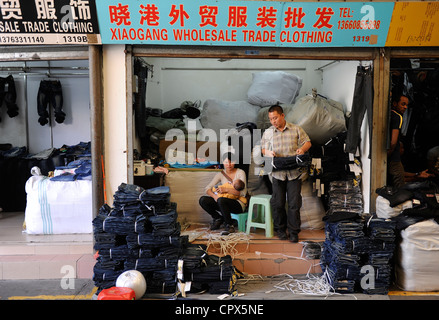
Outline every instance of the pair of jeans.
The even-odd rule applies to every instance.
[[[309,154],[305,153],[306,154],[287,157],[273,157],[272,160],[272,169],[273,171],[282,170],[287,170],[296,169],[300,167],[308,167],[311,163],[311,158]]]
[[[293,180],[279,180],[273,177],[272,181],[273,193],[270,202],[272,209],[274,231],[279,232],[286,232],[287,228],[290,234],[298,234],[301,229],[301,223],[300,210],[302,206],[302,201],[301,190],[302,182],[300,178]],[[288,201],[288,210],[285,209],[285,205]]]
[[[4,78],[0,78],[0,108],[3,103],[3,101],[4,101],[7,108],[7,113],[10,118],[12,118],[18,115],[18,107],[16,103],[17,94],[16,93],[15,83],[13,78],[12,75],[7,76],[9,77]],[[0,120],[1,122],[1,117]]]
[[[63,111],[63,102],[62,87],[60,81],[56,80],[41,80],[40,85],[37,97],[37,109],[39,117],[38,122],[43,126],[49,122],[49,113],[47,109],[51,107],[55,110],[55,121],[58,123],[63,123],[66,115]]]
[[[370,143],[372,143],[373,97],[373,75],[371,67],[358,66],[357,69],[352,107],[351,115],[348,122],[348,128],[346,141],[345,152],[355,154],[359,145],[361,134],[361,128],[364,116],[367,110]],[[369,157],[370,159],[370,152]]]
[[[214,198],[208,196],[201,196],[199,201],[200,206],[215,220],[219,220],[224,221],[225,224],[230,226],[232,223],[231,213],[235,213],[238,214],[243,212],[242,206],[237,200],[220,197],[216,202]]]

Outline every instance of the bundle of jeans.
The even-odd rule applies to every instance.
[[[129,249],[127,245],[125,244],[126,245],[115,246],[108,248],[104,248],[99,250],[99,257],[103,257],[108,259],[117,260],[124,260],[128,258],[135,258],[139,257],[139,253],[138,251]]]
[[[228,255],[221,257],[214,255],[207,255],[203,260],[203,262],[200,267],[189,269],[184,267],[184,281],[192,281],[191,288],[191,292],[200,288],[203,288],[211,293],[231,293],[236,282],[236,271],[233,265],[231,256]]]
[[[94,245],[94,249],[99,251],[104,249],[108,249],[121,246],[126,245],[126,237],[118,234],[99,232],[101,233],[94,233],[94,237],[95,241]]]
[[[335,292],[340,293],[354,293],[356,290],[357,282],[353,280],[349,280],[343,279],[345,280],[336,280],[330,281],[330,283],[333,288]]]
[[[305,153],[306,154],[287,157],[273,157],[272,160],[272,169],[273,171],[284,170],[290,170],[299,168],[304,167],[308,167],[311,163],[311,158],[309,154]]]
[[[346,180],[334,181],[330,183],[330,187],[328,193],[328,203],[329,209],[327,212],[328,215],[334,214],[338,212],[349,212],[356,213],[360,216],[363,212],[363,203],[361,190],[357,184],[356,185],[352,179],[350,180]]]
[[[381,240],[385,242],[389,242],[393,243],[395,240],[395,233],[396,225],[395,221],[389,219],[385,219],[379,218],[375,216],[371,216],[367,223],[367,232],[370,238],[374,240]]]
[[[161,186],[158,187],[147,189],[142,192],[139,197],[140,201],[149,207],[152,206],[155,210],[154,212],[158,214],[165,212],[169,208],[170,204],[170,190],[168,186]]]
[[[147,284],[147,293],[155,293],[164,294],[175,293],[176,289],[177,281],[175,268],[170,268],[162,270],[156,271],[150,276],[146,278]]]
[[[370,239],[366,237],[350,238],[352,237],[341,238],[335,237],[333,242],[332,245],[337,252],[344,253],[352,253],[354,252],[358,254],[363,254],[369,252],[370,248]]]
[[[364,223],[359,219],[357,220],[343,220],[335,222],[325,222],[325,232],[332,238],[357,238],[364,237],[365,233],[364,232]]]
[[[93,269],[93,274],[92,281],[93,279],[95,285],[98,289],[98,293],[103,289],[109,288],[115,286],[117,278],[124,272],[124,269],[118,270],[105,269],[102,265],[100,261],[97,261]]]
[[[135,202],[127,203],[114,203],[115,207],[113,211],[115,211],[110,215],[125,216],[132,216],[134,217],[139,215],[143,215],[148,216],[153,215],[154,208],[145,206],[144,204],[139,201]]]
[[[170,210],[165,214],[161,214],[150,216],[149,220],[152,226],[152,232],[154,236],[162,236],[179,235],[180,233],[181,227],[179,222],[177,222],[177,214],[175,210]]]
[[[184,269],[189,271],[192,270],[201,268],[202,265],[205,264],[205,260],[208,256],[207,251],[207,247],[206,245],[198,244],[197,245],[193,244],[190,244],[185,247],[181,256],[181,258],[183,262]]]
[[[148,220],[142,216],[136,218],[132,217],[107,216],[102,222],[102,230],[107,233],[112,233],[120,235],[126,235],[133,234],[139,232],[145,232],[148,228],[147,224]]]
[[[102,269],[106,270],[117,271],[123,270],[125,266],[125,260],[123,259],[113,259],[106,256],[99,255],[97,259]]]
[[[145,190],[141,187],[136,185],[131,184],[121,183],[116,191],[113,196],[113,204],[115,208],[117,208],[121,207],[126,204],[136,203],[140,200],[139,195]]]
[[[187,236],[155,236],[151,233],[139,234],[132,233],[127,235],[126,238],[128,246],[132,249],[141,247],[152,248],[161,248],[169,246],[177,247],[181,247],[183,240],[183,243],[185,238],[187,242]]]
[[[178,258],[170,259],[162,259],[155,257],[150,258],[127,259],[125,262],[125,268],[128,270],[137,270],[142,273],[153,271],[157,271],[169,268],[176,268],[178,260]]]
[[[371,238],[370,243],[370,247],[369,251],[372,252],[394,252],[394,251],[396,248],[396,244],[395,242],[391,242],[379,240],[372,240]]]
[[[357,265],[338,265],[335,263],[330,263],[327,267],[328,272],[329,276],[333,279],[341,279],[358,281],[361,277],[362,276],[361,271],[361,266]]]

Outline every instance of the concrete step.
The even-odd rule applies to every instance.
[[[0,280],[21,279],[60,279],[64,277],[73,278],[91,278],[93,274],[93,266],[95,263],[93,245],[92,241],[60,241],[50,242],[50,236],[46,236],[38,241],[2,241],[0,244]]]
[[[82,279],[91,279],[93,275],[93,267],[95,263],[95,257],[91,254],[34,254],[30,255],[0,255],[0,280],[23,279],[59,279],[63,278]]]
[[[289,274],[294,275],[312,273],[319,273],[322,271],[319,263],[320,259],[307,259],[304,249],[303,241],[307,241],[320,242],[325,240],[324,230],[303,230],[299,235],[299,243],[292,243],[287,240],[281,240],[277,238],[266,238],[262,232],[252,233],[249,235],[243,234],[242,238],[245,239],[235,243],[231,243],[227,240],[227,236],[218,238],[214,241],[211,239],[200,237],[193,241],[193,243],[207,244],[209,254],[221,255],[230,254],[237,269],[244,273],[265,276],[270,276],[282,274]],[[240,239],[239,235],[234,235],[235,239]]]

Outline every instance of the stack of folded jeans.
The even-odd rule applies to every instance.
[[[157,214],[149,217],[149,221],[151,222],[152,228],[152,234],[155,236],[175,236],[180,234],[181,227],[179,222],[177,222],[177,213],[175,209],[170,209],[167,213],[161,214]]]
[[[161,214],[167,212],[171,204],[170,199],[170,189],[167,185],[144,190],[139,196],[140,201],[149,207],[154,207],[154,214]]]
[[[95,236],[95,248],[98,252],[99,256],[94,268],[94,274],[93,279],[99,290],[114,286],[118,276],[123,272],[129,270],[137,270],[143,274],[147,283],[147,293],[175,293],[177,283],[176,276],[177,264],[183,249],[188,243],[188,236],[180,236],[181,227],[177,219],[176,205],[169,202],[170,197],[169,188],[158,187],[146,190],[138,186],[122,183],[114,195],[113,208],[106,204],[101,207],[98,216],[92,220]]]
[[[236,270],[232,263],[232,258],[228,255],[221,257],[214,255],[210,255],[201,248],[190,247],[182,256],[183,264],[184,281],[191,281],[191,288],[190,292],[197,292],[206,291],[213,294],[232,293],[235,287],[237,276]]]
[[[321,259],[322,270],[327,272],[328,279],[335,291],[341,293],[347,293],[362,292],[368,294],[386,294],[390,285],[392,270],[392,259],[395,247],[395,223],[390,220],[381,219],[374,216],[367,220],[354,214],[350,217],[344,213],[335,213],[325,219],[325,239]],[[361,280],[368,280],[366,284]],[[370,267],[374,268],[372,273]],[[365,275],[369,278],[364,279]]]
[[[392,260],[394,252],[396,246],[395,242],[396,236],[395,232],[396,224],[395,222],[389,219],[382,219],[372,215],[366,224],[366,233],[371,240],[371,247],[368,253],[366,264],[372,266],[374,269],[374,276],[375,274],[374,285],[370,288],[364,289],[364,292],[370,294],[386,294],[391,283],[392,265],[393,265]]]
[[[328,214],[340,212],[350,212],[356,213],[360,215],[363,211],[363,204],[362,195],[360,187],[356,184],[354,180],[341,180],[339,181],[334,181],[330,183],[328,195],[328,203],[329,207]]]

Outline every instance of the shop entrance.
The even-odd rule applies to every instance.
[[[405,182],[426,181],[430,180],[437,182],[437,163],[439,140],[439,129],[437,125],[439,121],[438,95],[437,88],[439,84],[439,60],[436,58],[396,58],[391,60],[390,65],[391,79],[391,87],[389,101],[402,94],[408,98],[409,104],[407,109],[403,115],[403,120],[401,130],[401,159],[405,172]],[[389,108],[393,107],[389,104]]]
[[[91,161],[91,142],[93,138],[92,131],[90,100],[91,95],[89,81],[90,68],[89,63],[89,49],[85,47],[58,48],[54,47],[20,47],[11,52],[12,48],[5,48],[0,56],[0,70],[2,78],[11,80],[2,89],[9,97],[11,106],[3,104],[0,110],[0,137],[1,152],[0,169],[1,173],[0,184],[1,191],[0,202],[2,219],[0,219],[1,237],[0,242],[6,246],[12,245],[19,249],[30,242],[51,244],[68,242],[89,243],[91,252],[92,237],[90,225],[92,214],[92,180],[84,176],[83,184],[88,184],[88,188],[78,203],[86,208],[90,214],[78,230],[67,230],[66,234],[54,234],[61,233],[56,221],[58,216],[73,208],[62,201],[61,197],[68,196],[64,200],[69,201],[67,190],[49,191],[45,189],[46,203],[51,202],[47,207],[41,206],[41,187],[49,185],[50,177],[63,176],[69,169],[69,164],[78,160]],[[26,219],[25,212],[28,208],[30,215],[40,213],[43,219]],[[11,118],[12,105],[16,106],[17,113]],[[31,177],[35,177],[33,184],[25,184]],[[7,247],[2,247],[2,251],[8,252]],[[56,197],[59,203],[58,207],[54,202]],[[65,173],[57,171],[60,166]],[[81,224],[79,217],[74,218]],[[68,221],[63,225],[72,225]]]
[[[301,51],[277,50],[272,52],[263,50],[244,50],[234,49],[230,51],[226,49],[204,50],[192,49],[177,51],[169,50],[165,53],[156,48],[142,47],[134,47],[131,72],[135,73],[135,61],[141,61],[147,71],[145,95],[145,108],[161,114],[180,107],[183,102],[190,101],[199,104],[201,112],[206,101],[212,100],[230,102],[244,101],[248,99],[247,92],[252,82],[252,76],[256,73],[267,71],[282,71],[298,75],[304,80],[296,101],[305,96],[311,94],[313,88],[317,89],[317,93],[342,103],[345,113],[351,110],[356,71],[358,66],[367,65],[372,68],[379,58],[375,51],[339,52],[329,50],[324,54],[314,50]],[[143,140],[139,135],[142,131],[135,125],[133,137],[134,160],[145,159],[164,158],[166,149],[160,147],[160,142],[164,137],[164,133],[154,130]],[[363,167],[363,184],[366,208],[369,210],[371,184],[377,182],[370,180],[372,166],[376,166],[375,159],[368,159],[369,143],[367,126],[363,124],[360,155]],[[197,206],[197,199],[192,199],[191,206]],[[238,117],[240,112],[236,111],[236,118],[229,121],[234,122]],[[196,122],[197,129],[203,126],[200,122]],[[372,149],[376,142],[372,140]],[[132,119],[137,119],[135,113]],[[204,117],[203,122],[209,121]],[[136,181],[135,175],[132,181]],[[228,128],[234,127],[235,123]],[[140,88],[137,84],[136,89]]]

